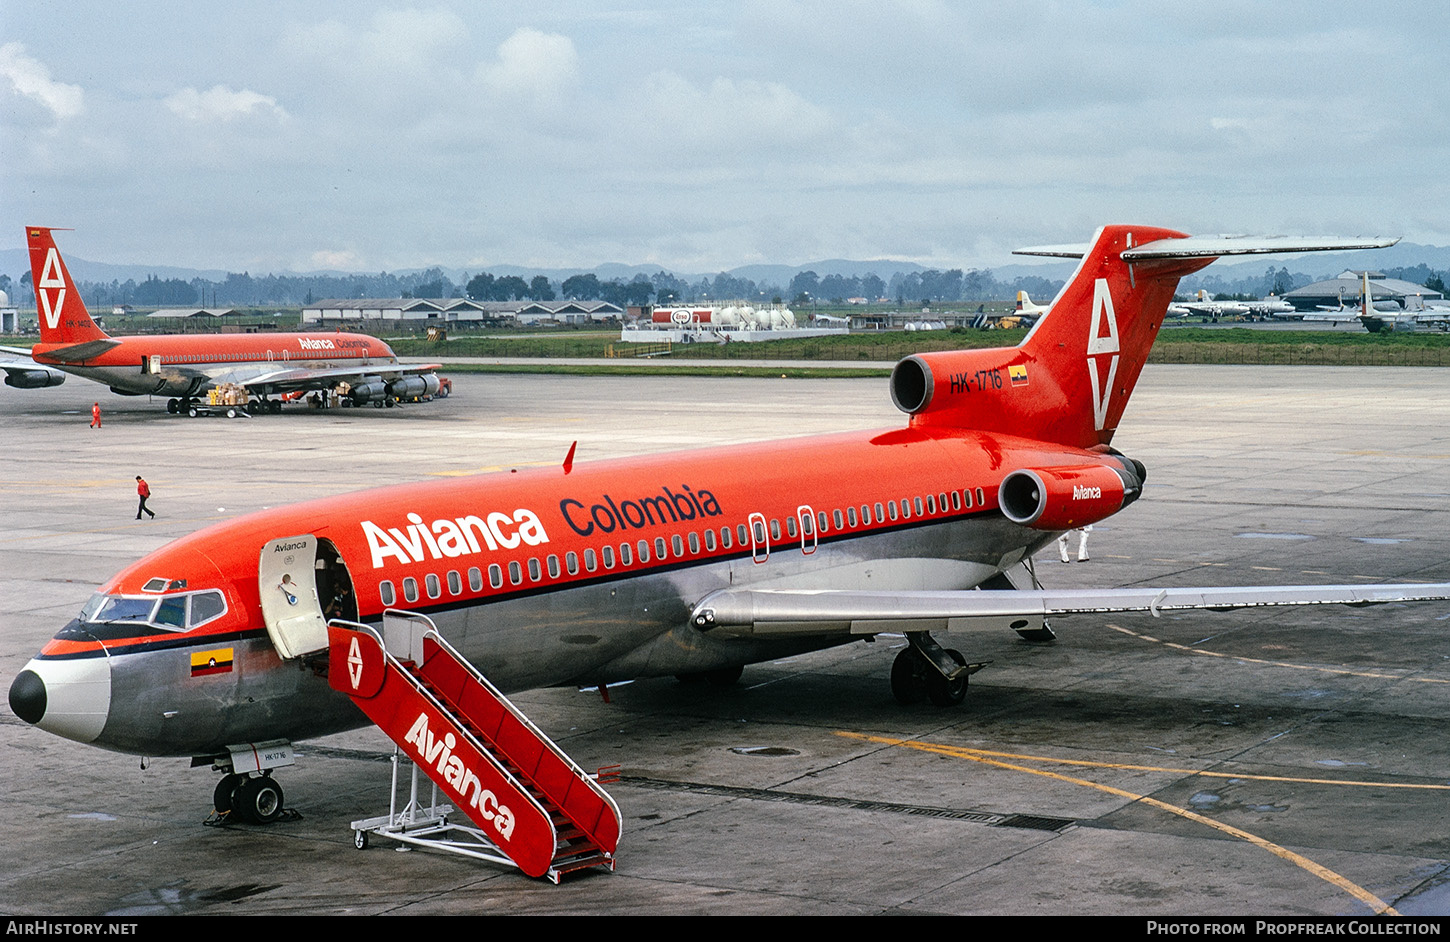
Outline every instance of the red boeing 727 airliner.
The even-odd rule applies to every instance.
[[[9,349],[8,353],[27,354],[34,362],[7,365],[7,384],[26,388],[56,385],[64,379],[55,369],[107,385],[116,394],[167,396],[169,412],[191,412],[202,393],[226,383],[247,390],[247,411],[256,414],[280,412],[282,394],[319,390],[345,390],[346,401],[354,405],[393,405],[394,401],[438,394],[437,365],[401,365],[386,343],[371,336],[341,333],[271,333],[148,335],[112,338],[91,319],[47,227],[26,227],[41,339],[30,351]]]
[[[932,634],[1000,627],[1042,640],[1052,636],[1043,619],[1055,614],[1447,599],[1450,584],[1051,591],[1014,578],[1024,560],[1066,529],[1106,519],[1137,498],[1147,473],[1142,465],[1110,445],[1179,279],[1222,255],[1380,246],[1388,241],[1197,238],[1164,229],[1109,225],[1087,246],[1031,250],[1081,258],[1079,269],[1018,347],[914,355],[895,366],[889,392],[910,420],[901,428],[573,465],[572,451],[561,467],[386,488],[258,512],[201,530],[145,557],[109,580],[12,683],[9,702],[18,717],[58,735],[128,753],[195,756],[255,783],[262,764],[243,769],[228,759],[248,745],[322,736],[367,722],[350,699],[332,688],[367,675],[368,651],[328,660],[328,619],[377,626],[390,608],[427,615],[466,662],[506,692],[548,685],[602,685],[631,678],[702,673],[732,679],[743,665],[898,631],[910,639],[890,673],[897,698],[959,703],[973,666]],[[481,759],[459,757],[432,715],[414,710],[394,728],[438,767],[465,782]],[[281,800],[276,792],[254,816],[267,817]]]

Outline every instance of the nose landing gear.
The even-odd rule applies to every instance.
[[[228,774],[219,782],[214,793],[214,812],[220,816],[234,815],[239,820],[255,824],[268,824],[280,818],[284,810],[284,796],[280,784],[276,782],[268,771],[256,776]]]
[[[230,746],[228,754],[193,761],[198,764],[210,761],[214,770],[224,773],[213,794],[213,813],[205,823],[213,825],[237,821],[255,824],[268,824],[280,819],[285,814],[283,789],[273,777],[274,768],[296,764],[290,742],[278,740],[265,743]]]

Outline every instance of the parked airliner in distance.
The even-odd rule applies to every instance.
[[[267,810],[281,806],[269,766],[291,762],[289,743],[364,725],[364,715],[328,681],[328,630],[347,622],[377,626],[390,608],[427,616],[464,659],[505,692],[552,685],[600,686],[635,678],[693,674],[732,683],[744,665],[900,631],[909,640],[889,672],[892,692],[902,702],[960,703],[975,663],[933,636],[972,630],[1015,630],[1030,640],[1050,640],[1050,615],[1448,599],[1450,584],[1046,590],[1023,563],[1067,529],[1102,521],[1137,500],[1148,471],[1112,447],[1114,435],[1179,279],[1223,255],[1379,247],[1393,240],[1192,237],[1167,229],[1117,225],[1100,228],[1090,245],[1042,247],[1024,253],[1080,258],[1079,267],[1023,342],[1016,347],[924,353],[899,361],[888,383],[892,400],[910,417],[902,427],[575,465],[573,448],[560,466],[396,486],[261,511],[201,529],[150,554],[110,578],[15,678],[8,698],[16,716],[54,734],[124,753],[191,756],[227,774],[220,788],[273,789]],[[410,737],[437,752],[442,735],[408,715]]]
[[[28,353],[39,369],[7,370],[7,383],[32,388],[60,383],[57,370],[107,385],[116,394],[167,396],[167,411],[195,414],[199,400],[208,390],[226,385],[239,386],[246,410],[254,414],[280,412],[283,395],[314,391],[336,392],[347,405],[393,406],[398,400],[428,397],[440,393],[437,365],[402,365],[385,342],[371,336],[345,333],[269,333],[148,335],[112,338],[91,319],[47,227],[26,227],[41,339]]]

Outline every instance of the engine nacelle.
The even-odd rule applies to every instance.
[[[431,396],[437,393],[439,389],[439,382],[436,374],[427,374],[420,376],[410,376],[397,379],[387,385],[387,394],[400,399],[411,399],[426,396]]]
[[[349,396],[354,403],[359,405],[384,400],[388,395],[387,385],[379,381],[354,385],[349,392]]]
[[[1137,499],[1146,476],[1141,463],[1114,455],[1114,464],[1095,464],[1038,469],[1021,469],[1008,474],[1001,483],[998,494],[999,506],[1006,517],[1013,522],[1039,530],[1058,531],[1089,525],[1106,518]]]
[[[16,388],[25,389],[43,388],[61,385],[65,380],[65,374],[46,370],[24,370],[13,372],[7,372],[4,381],[6,385]]]

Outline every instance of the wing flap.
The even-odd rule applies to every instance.
[[[1150,613],[1156,617],[1163,612],[1197,610],[1226,611],[1245,608],[1341,604],[1355,606],[1392,603],[1450,600],[1450,583],[1428,584],[1362,584],[1358,585],[1134,588],[1090,590],[1023,590],[901,591],[723,589],[706,596],[692,610],[691,623],[699,629],[751,635],[830,634],[869,634],[898,631],[959,631],[1004,628],[1020,630],[1019,623],[1076,614]]]

